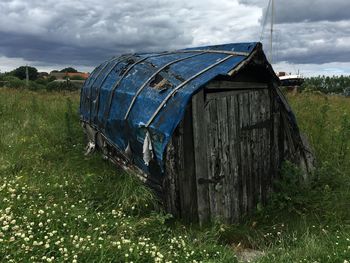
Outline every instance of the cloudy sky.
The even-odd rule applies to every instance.
[[[268,54],[269,18],[267,18],[265,29],[263,26],[268,0],[178,0],[174,1],[156,0],[87,0],[83,1],[67,0],[0,0],[0,72],[8,71],[21,65],[28,64],[47,71],[71,65],[83,71],[91,71],[93,67],[112,56],[123,53],[146,51],[157,51],[196,46],[236,42],[262,41]],[[294,73],[298,71],[307,76],[321,74],[329,75],[338,74],[350,74],[350,0],[275,0],[275,27],[273,57],[275,69]]]

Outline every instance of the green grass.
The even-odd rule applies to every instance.
[[[51,262],[75,261],[80,262],[185,262],[192,261],[219,262],[234,262],[235,256],[227,246],[218,244],[215,227],[204,232],[195,230],[174,221],[161,211],[158,202],[149,189],[144,186],[136,179],[127,175],[108,162],[104,162],[98,154],[84,158],[84,136],[78,120],[78,105],[79,97],[77,93],[35,93],[24,90],[1,89],[0,94],[0,223],[0,262]]]
[[[265,209],[248,220],[245,226],[247,235],[250,239],[253,246],[266,251],[266,256],[260,259],[259,262],[345,262],[350,261],[350,132],[350,99],[341,97],[305,93],[295,96],[290,96],[289,101],[296,114],[300,128],[308,137],[310,142],[314,149],[317,160],[317,167],[308,185],[298,184],[298,180],[278,185],[281,192],[273,195],[270,203]],[[284,178],[299,175],[293,166],[285,165]],[[256,225],[255,230],[249,226],[253,221]]]
[[[84,156],[84,135],[80,126],[78,112],[79,97],[78,93],[32,92],[25,90],[0,89],[0,262],[193,262],[237,262],[235,251],[247,248],[262,250],[266,253],[258,262],[342,262],[350,261],[350,141],[350,99],[304,94],[290,98],[301,128],[308,136],[317,156],[318,166],[308,185],[299,185],[297,180],[288,180],[277,185],[281,192],[272,196],[271,201],[267,206],[245,220],[239,225],[226,225],[215,223],[203,229],[183,223],[164,213],[150,190],[133,177],[128,175],[96,154],[88,157]],[[287,163],[282,174],[288,179],[298,175],[299,171]]]

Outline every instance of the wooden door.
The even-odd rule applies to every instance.
[[[272,177],[275,172],[274,156],[273,155],[275,144],[272,138],[274,137],[273,113],[270,93],[266,86],[252,86],[248,89],[243,86],[232,90],[207,89],[203,94],[197,94],[193,101],[194,139],[198,200],[199,218],[201,210],[209,212],[202,217],[220,218],[230,222],[234,222],[254,209],[258,203],[265,201],[267,193],[271,190]],[[205,102],[198,104],[198,100]]]

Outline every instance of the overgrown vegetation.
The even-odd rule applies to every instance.
[[[55,77],[39,78],[34,81],[30,79],[27,86],[26,80],[21,79],[9,74],[0,76],[0,87],[4,87],[16,89],[28,89],[34,91],[44,90],[49,91],[70,91],[79,90],[84,82],[76,82],[69,80],[55,81],[56,79]],[[71,79],[73,80],[83,80],[78,76]]]
[[[302,131],[306,133],[315,150],[318,163],[316,171],[308,184],[300,184],[301,172],[288,162],[283,167],[283,181],[276,183],[277,192],[266,207],[258,206],[257,213],[247,218],[239,225],[227,225],[215,223],[203,229],[181,223],[163,212],[153,194],[136,179],[125,174],[110,163],[102,161],[98,154],[88,157],[83,156],[85,141],[79,123],[77,111],[79,100],[77,92],[32,92],[27,90],[0,89],[0,209],[0,261],[7,262],[154,262],[236,262],[235,253],[248,249],[264,250],[264,255],[257,262],[343,262],[350,261],[350,161],[350,102],[348,98],[305,93],[290,98]]]
[[[26,71],[28,71],[28,78],[33,81],[37,79],[38,77],[38,71],[36,68],[28,66],[21,66],[12,71],[10,74],[22,80],[26,79]]]
[[[350,258],[350,194],[349,190],[350,184],[350,100],[343,97],[331,97],[309,93],[305,93],[289,98],[298,120],[301,129],[308,137],[317,157],[317,167],[308,184],[300,184],[298,179],[301,175],[299,170],[287,163],[284,167],[283,174],[284,180],[278,183],[277,188],[278,192],[272,196],[270,204],[248,222],[256,221],[259,225],[253,233],[249,231],[252,242],[256,247],[264,247],[269,253],[258,262],[347,262]]]
[[[68,73],[77,73],[78,71],[74,68],[70,67],[66,67],[68,68],[65,68],[59,71],[59,72]]]
[[[79,122],[77,111],[79,98],[77,93],[36,93],[25,90],[1,89],[0,97],[0,189],[0,262],[7,262],[150,262],[209,262],[235,262],[234,253],[226,246],[217,243],[217,231],[214,227],[203,232],[194,230],[173,220],[159,209],[158,202],[149,189],[134,178],[126,175],[108,162],[104,162],[98,155],[84,157],[84,138]]]
[[[79,90],[83,83],[84,78],[80,76],[64,77],[65,81],[55,81],[56,77],[45,72],[38,72],[37,68],[31,67],[22,66],[17,68],[10,72],[0,74],[0,87],[15,88],[15,89],[24,88],[35,91],[41,90],[54,91],[62,91],[66,90],[68,91]],[[70,73],[77,73],[78,71],[70,66],[59,71],[55,70],[51,72]],[[26,77],[26,72],[28,68],[28,74],[29,80],[27,86]]]
[[[343,94],[347,96],[350,96],[350,76],[346,76],[340,75],[342,76],[331,76],[333,77],[326,76],[322,76],[306,78],[304,82],[301,87],[301,90],[308,90],[319,91],[326,94],[330,93],[339,94]]]

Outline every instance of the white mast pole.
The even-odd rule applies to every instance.
[[[270,38],[270,60],[269,58],[271,65],[273,62],[273,34],[274,18],[274,0],[272,0],[271,7],[271,21]]]

